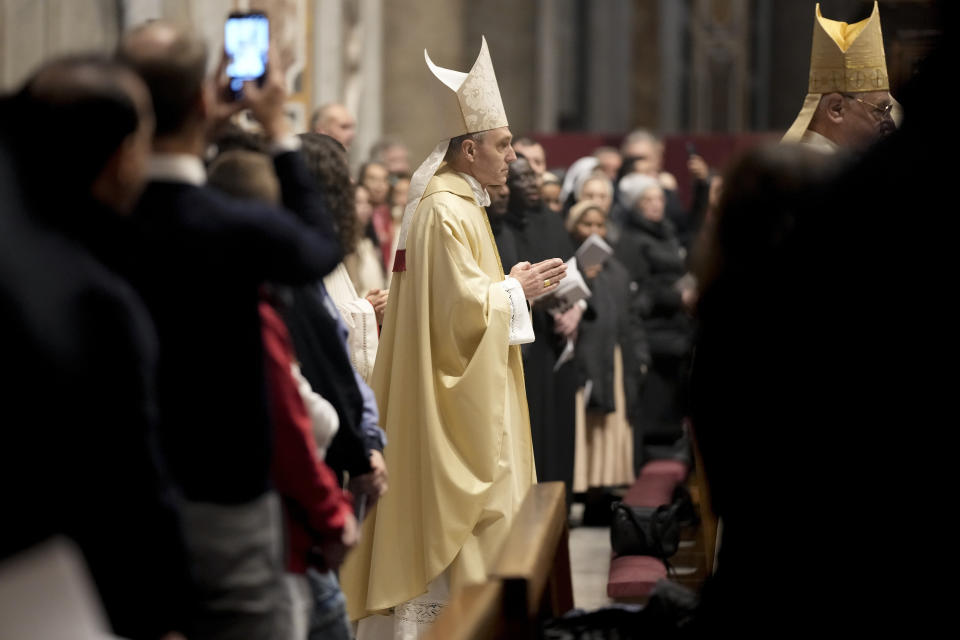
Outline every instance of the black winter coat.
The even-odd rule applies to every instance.
[[[671,224],[667,219],[657,223],[633,217],[624,227],[614,254],[626,267],[636,288],[638,297],[637,310],[644,323],[651,356],[682,356],[688,353],[692,345],[692,321],[683,306],[678,282],[686,272],[685,253],[678,240]]]

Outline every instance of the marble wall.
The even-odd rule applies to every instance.
[[[54,56],[80,51],[97,50],[109,50],[115,46],[121,28],[115,0],[0,0],[0,91],[13,91],[42,62]]]
[[[423,51],[427,49],[432,60],[439,66],[467,71],[479,48],[479,39],[468,47],[464,34],[464,22],[470,0],[446,0],[442,3],[431,0],[408,0],[404,2],[386,2],[383,13],[383,130],[386,134],[398,136],[409,144],[411,164],[416,168],[438,142],[434,124],[442,118],[438,103],[432,99],[436,81],[425,65]],[[506,77],[506,68],[495,47],[491,43],[491,50],[498,79]]]

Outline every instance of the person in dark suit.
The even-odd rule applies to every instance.
[[[549,301],[544,300],[533,305],[532,316],[536,341],[523,346],[524,375],[538,478],[539,482],[562,481],[566,484],[570,503],[573,475],[575,435],[575,399],[577,387],[576,365],[571,361],[556,365],[569,340],[575,341],[577,328],[584,308],[577,304],[566,310],[548,309]],[[560,217],[543,207],[535,173],[527,159],[519,154],[516,161],[510,164],[507,182],[509,194],[505,225],[514,237],[517,259],[533,263],[554,257],[566,260],[573,255],[574,247]]]
[[[171,489],[156,445],[154,381],[157,355],[155,330],[140,298],[109,266],[116,247],[127,242],[121,215],[129,210],[143,186],[154,120],[147,89],[133,71],[107,58],[74,56],[48,63],[27,81],[24,88],[0,107],[0,338],[4,460],[0,467],[0,500],[5,513],[0,558],[17,553],[58,534],[72,539],[82,551],[114,631],[124,637],[156,639],[183,628],[187,571]]]
[[[117,54],[139,72],[149,86],[158,119],[147,187],[133,217],[140,239],[127,264],[127,274],[143,297],[156,323],[160,344],[159,402],[162,443],[174,478],[182,493],[186,540],[200,596],[192,633],[210,638],[284,638],[283,617],[278,614],[281,584],[279,504],[270,486],[271,434],[265,388],[257,291],[263,282],[305,284],[325,276],[341,259],[333,224],[305,167],[283,109],[286,94],[281,73],[271,63],[262,86],[246,82],[241,99],[232,101],[227,97],[224,59],[214,81],[205,81],[206,51],[204,44],[170,24],[158,21],[133,29],[122,40]],[[281,187],[283,208],[235,199],[206,186],[202,160],[209,134],[223,118],[247,107],[263,128]]]
[[[486,209],[487,215],[501,261],[501,265],[513,265],[519,262],[516,240],[512,230],[505,222],[510,191],[508,186],[506,184],[487,188],[492,202]],[[506,266],[505,272],[510,266]]]

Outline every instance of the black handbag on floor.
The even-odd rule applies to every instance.
[[[613,516],[610,529],[611,545],[616,555],[633,555],[650,556],[665,560],[676,553],[679,546],[680,524],[677,518],[677,507],[675,503],[656,507],[632,507],[621,502],[613,505]]]
[[[675,515],[677,520],[681,527],[697,527],[700,523],[700,517],[696,506],[693,501],[690,493],[686,486],[682,484],[678,484],[675,488],[672,500],[672,504],[675,508]]]

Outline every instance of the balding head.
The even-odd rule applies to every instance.
[[[120,211],[129,208],[143,184],[150,139],[153,132],[153,115],[146,87],[136,74],[121,63],[100,56],[70,56],[47,63],[28,80],[16,99],[17,144],[28,190],[43,201],[92,196]]]
[[[348,150],[356,134],[356,121],[352,114],[342,104],[334,103],[329,103],[322,106],[315,111],[311,119],[311,130],[316,133],[328,135],[342,144]]]
[[[207,59],[207,52],[204,42],[178,26],[162,21],[152,21],[136,27],[124,35],[118,49],[118,57],[136,70],[147,84],[152,98],[157,121],[156,136],[160,138],[181,133],[184,128],[192,124],[202,123],[205,117],[203,101],[203,93]]]

